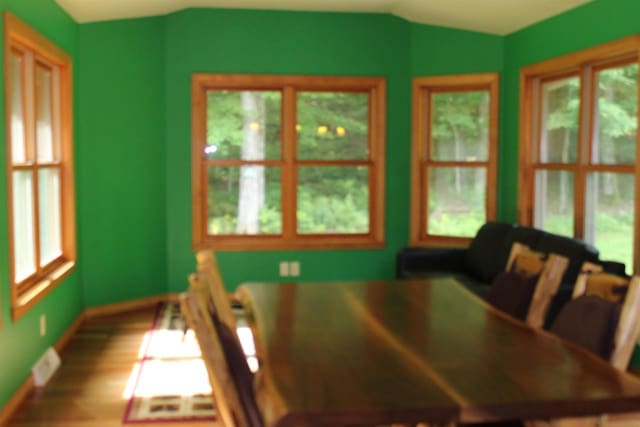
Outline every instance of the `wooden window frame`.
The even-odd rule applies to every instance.
[[[574,225],[573,236],[584,240],[587,178],[591,172],[609,172],[633,174],[635,178],[635,208],[633,247],[633,272],[640,268],[638,257],[640,253],[640,187],[638,183],[640,158],[640,131],[636,137],[636,158],[634,164],[598,164],[592,163],[593,124],[595,84],[595,75],[599,71],[617,66],[640,61],[640,35],[629,37],[523,67],[520,72],[520,134],[518,214],[519,224],[534,225],[535,175],[538,170],[571,171],[574,175]],[[577,159],[575,163],[540,163],[537,158],[539,150],[538,125],[541,120],[541,108],[538,95],[541,82],[572,76],[579,76],[581,82],[578,136]],[[640,108],[638,108],[638,123],[640,123]],[[586,106],[584,99],[589,100]]]
[[[10,276],[12,311],[13,320],[18,319],[56,287],[59,283],[74,270],[77,255],[76,240],[75,194],[73,160],[72,79],[72,59],[68,54],[35,30],[8,12],[4,13],[5,59],[5,113],[7,152],[8,210]],[[14,165],[12,156],[11,119],[11,104],[10,58],[13,52],[30,52],[33,56],[33,74],[38,64],[58,69],[59,75],[59,136],[56,144],[59,151],[59,160],[45,163],[34,161]],[[13,202],[13,174],[14,170],[31,170],[33,179],[35,250],[36,272],[18,283],[15,278],[15,268]],[[38,169],[54,168],[59,170],[60,188],[60,220],[61,255],[40,267],[40,249],[38,225]],[[25,129],[34,128],[25,132],[25,147],[35,147],[35,119],[31,120],[25,115]],[[26,91],[23,90],[23,108],[26,108]],[[27,70],[23,69],[23,79]]]
[[[462,246],[469,244],[471,237],[431,235],[427,232],[428,210],[428,168],[440,166],[485,167],[487,172],[487,185],[485,201],[486,220],[496,220],[497,180],[498,129],[499,111],[499,73],[479,73],[474,74],[451,75],[414,78],[412,94],[412,122],[411,193],[410,229],[410,245],[415,246],[439,246],[443,245]],[[436,161],[431,159],[429,153],[429,144],[431,144],[430,125],[426,120],[425,99],[433,93],[446,92],[477,91],[486,89],[489,93],[489,112],[488,157],[486,161],[469,162],[465,161]]]
[[[193,74],[192,82],[192,249],[197,250],[211,248],[219,250],[267,250],[346,248],[384,248],[385,200],[385,150],[386,128],[386,83],[384,78],[370,77],[348,77],[280,75],[218,74]],[[206,179],[208,166],[217,163],[204,157],[204,148],[206,144],[206,91],[211,90],[276,90],[282,92],[281,140],[281,159],[261,161],[257,163],[281,167],[282,215],[282,235],[210,235],[207,231],[207,184]],[[369,157],[365,160],[324,161],[318,160],[300,160],[296,158],[296,117],[295,100],[297,91],[322,91],[357,92],[369,94]],[[296,224],[297,166],[330,166],[334,165],[348,166],[353,165],[369,167],[369,232],[365,234],[298,234]]]

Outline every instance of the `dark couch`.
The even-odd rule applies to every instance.
[[[468,248],[404,248],[398,252],[396,260],[396,277],[401,278],[452,276],[476,294],[483,298],[495,275],[504,270],[513,242],[525,243],[532,250],[545,253],[552,252],[569,258],[569,264],[562,280],[560,288],[550,308],[547,324],[552,320],[564,303],[570,299],[573,287],[582,265],[586,261],[603,265],[604,270],[624,275],[624,264],[599,260],[599,250],[583,241],[550,233],[534,228],[513,224],[497,222],[487,222],[478,231]]]

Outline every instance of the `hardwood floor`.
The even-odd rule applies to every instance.
[[[138,352],[144,336],[150,327],[154,316],[155,307],[122,314],[91,319],[85,323],[71,340],[61,356],[62,365],[47,385],[32,392],[9,422],[6,427],[105,427],[120,426],[127,402],[123,395],[128,380],[138,356]],[[202,422],[176,423],[168,422],[148,424],[144,423],[132,424],[139,427],[220,426],[217,422]]]

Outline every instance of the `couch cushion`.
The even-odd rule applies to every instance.
[[[496,308],[525,322],[536,287],[539,275],[527,276],[514,272],[500,272],[494,279],[486,295],[486,301]]]
[[[555,253],[566,257],[570,260],[561,283],[575,283],[577,277],[581,270],[582,266],[585,261],[598,262],[599,253],[597,249],[583,241],[545,232],[541,234],[537,246],[531,246],[531,249],[545,253]]]
[[[511,245],[506,243],[505,237],[516,227],[512,224],[496,222],[487,222],[478,230],[469,247],[465,257],[465,269],[468,274],[474,278],[487,284],[500,272],[504,270]]]
[[[621,304],[614,303],[592,295],[583,295],[566,303],[554,321],[550,329],[551,332],[585,348],[607,360],[613,349],[614,337],[620,314]]]

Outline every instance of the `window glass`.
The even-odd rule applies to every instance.
[[[19,19],[5,11],[4,18],[4,35],[7,75],[5,91],[8,111],[6,128],[8,185],[10,192],[8,211],[11,269],[11,311],[14,321],[22,316],[61,282],[74,267],[76,258],[73,150],[73,131],[71,121],[73,114],[71,59],[69,55]]]
[[[23,101],[23,86],[22,69],[24,65],[23,56],[11,53],[10,58],[10,74],[9,78],[11,91],[10,118],[11,146],[12,159],[13,163],[22,163],[26,162],[25,139],[24,109]]]
[[[535,203],[534,226],[549,232],[567,236],[573,236],[574,230],[574,178],[573,173],[566,171],[539,170],[536,172],[535,189]]]
[[[61,231],[61,205],[60,182],[59,170],[56,168],[43,168],[38,171],[38,201],[40,245],[40,265],[44,266],[54,260],[62,254]]]
[[[192,183],[195,196],[192,208],[193,242],[195,246],[249,250],[268,249],[359,247],[380,247],[384,242],[384,161],[386,86],[383,78],[325,76],[196,74],[192,76],[193,133],[192,148],[193,160]]]
[[[498,142],[499,76],[495,73],[472,74],[415,78],[413,82],[413,119],[412,170],[411,237],[410,244],[420,246],[439,245],[462,245],[469,242],[485,222],[496,219],[497,149]]]
[[[462,167],[433,167],[429,169],[428,192],[429,196],[428,233],[434,235],[464,237],[473,237],[482,224],[486,223],[486,196],[487,180],[485,168]]]
[[[489,156],[489,91],[465,91],[463,92],[454,92],[434,93],[431,97],[431,125],[430,129],[431,141],[431,159],[441,161],[486,161]]]
[[[207,128],[205,153],[209,159],[232,159],[253,160],[280,159],[281,133],[281,93],[277,91],[264,91],[246,90],[242,91],[224,90],[209,90],[207,94]]]
[[[14,279],[17,283],[35,273],[35,241],[34,218],[33,191],[33,179],[31,171],[22,171],[18,170],[13,172],[12,180],[13,182],[13,231]]]
[[[635,215],[633,195],[635,191],[635,180],[633,174],[629,174],[606,172],[596,172],[588,174],[587,183],[585,218],[585,239],[596,246],[600,250],[601,259],[614,260],[623,262],[628,266],[633,265],[633,253],[634,219]]]
[[[527,66],[521,69],[522,84],[520,125],[522,129],[518,215],[519,222],[586,241],[596,246],[602,259],[626,263],[627,272],[637,272],[640,267],[638,254],[640,237],[635,218],[637,167],[638,61],[639,43],[637,37],[630,37]]]
[[[578,135],[578,119],[580,108],[580,80],[577,76],[563,79],[549,81],[542,83],[542,110],[540,140],[540,163],[575,163],[577,159]]]
[[[208,201],[207,205],[208,233],[214,235],[236,234],[242,235],[277,234],[282,233],[281,204],[281,177],[280,168],[257,165],[246,165],[242,166],[214,167],[209,168],[208,177]]]
[[[38,64],[35,68],[36,124],[37,157],[39,163],[50,162],[54,160],[54,129],[52,107],[52,73],[48,68]]]
[[[635,164],[636,152],[637,112],[637,90],[638,68],[637,62],[625,66],[605,69],[596,73],[597,101],[595,105],[593,143],[593,164]]]
[[[367,93],[311,92],[300,92],[297,97],[297,121],[296,126],[297,140],[297,155],[299,159],[336,160],[367,159],[369,155],[368,145],[369,125],[369,97]]]
[[[367,167],[301,167],[298,171],[297,204],[297,233],[328,234],[356,234],[369,232],[369,175]]]

